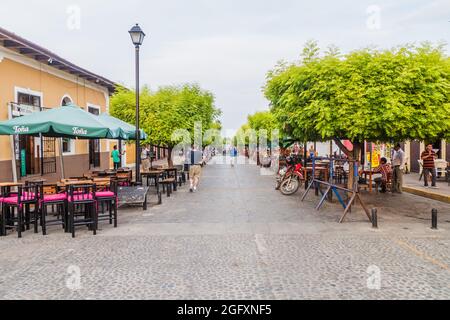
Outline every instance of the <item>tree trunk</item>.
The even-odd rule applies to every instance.
[[[173,168],[173,164],[172,153],[173,149],[172,147],[168,147],[168,158],[167,156],[168,166],[169,168]]]
[[[355,167],[355,163],[351,161],[350,165],[349,170],[348,188],[352,190],[353,190],[355,181],[355,170],[354,172]],[[355,161],[359,161],[360,160],[361,152],[361,143],[357,142],[353,142],[353,151],[352,155],[351,160]]]
[[[354,162],[352,162],[352,161],[361,159],[360,158],[361,150],[361,144],[358,142],[353,142],[353,151],[349,151],[345,146],[340,139],[334,139],[335,142],[342,151],[346,154],[348,158],[351,162],[349,162],[349,172],[347,188],[352,190],[353,189],[354,179]]]
[[[259,143],[257,145],[257,166],[260,166],[261,164],[260,160],[260,156]]]

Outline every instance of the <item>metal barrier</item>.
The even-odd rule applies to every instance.
[[[342,223],[354,204],[358,199],[370,222],[372,222],[372,218],[370,212],[361,198],[358,186],[358,161],[332,158],[319,158],[322,160],[330,160],[330,173],[329,182],[316,179],[316,157],[311,157],[312,161],[312,179],[301,199],[302,203],[311,189],[312,188],[316,189],[316,194],[322,193],[322,197],[315,210],[320,210],[327,198],[331,200],[332,193],[334,193],[343,207],[345,212],[338,223]],[[348,162],[349,164],[353,164],[354,172],[354,180],[352,189],[345,188],[332,183],[334,168],[333,162],[338,160]],[[350,200],[346,204],[338,192],[339,190],[351,194]],[[327,187],[326,191],[322,192],[320,186],[323,185]]]

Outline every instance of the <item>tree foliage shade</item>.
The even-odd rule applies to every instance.
[[[436,139],[449,137],[450,127],[450,59],[444,55],[442,48],[425,44],[421,46],[406,46],[384,51],[369,49],[357,50],[341,57],[337,48],[332,47],[322,56],[318,56],[317,43],[309,42],[303,53],[301,63],[278,66],[268,73],[265,89],[265,95],[271,104],[271,110],[279,122],[285,124],[281,127],[285,133],[306,140],[329,140],[337,138],[360,142],[365,140],[386,142],[393,141]]]

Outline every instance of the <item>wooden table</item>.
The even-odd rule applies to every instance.
[[[23,186],[24,184],[25,183],[17,182],[7,182],[3,183],[0,183],[0,187],[14,187]]]
[[[328,183],[329,177],[329,173],[328,168],[322,167],[315,167],[315,171],[321,173],[319,172],[324,172],[325,177],[325,181],[327,181]],[[313,168],[311,167],[305,167],[302,169],[303,171],[305,181],[308,181],[308,174],[311,173],[312,175]]]
[[[86,185],[95,183],[91,180],[78,180],[76,181],[71,181],[59,182],[56,184],[60,187],[64,187],[72,185],[76,186],[79,185]]]
[[[171,172],[174,172],[174,177],[176,182],[177,182],[178,176],[178,169],[174,167],[170,168],[165,168],[160,170],[163,170],[167,175],[166,179],[167,178],[168,178]]]
[[[159,183],[158,178],[166,172],[162,170],[150,170],[152,171],[147,171],[141,172],[141,176],[142,178],[146,177],[147,181],[147,186],[149,186],[149,181],[151,178],[155,179],[155,186],[158,192],[159,192]]]
[[[24,184],[25,183],[17,182],[6,182],[4,183],[0,183],[1,194],[3,195],[7,195],[11,192],[11,188],[16,187],[23,186]]]
[[[109,186],[111,183],[111,179],[109,178],[94,178],[92,182],[98,186],[103,186],[101,187]]]
[[[47,181],[47,179],[41,178],[36,178],[38,179],[34,179],[26,180],[26,182],[33,183],[46,183]]]
[[[373,175],[377,173],[372,170],[363,170],[362,173],[367,181],[367,177],[369,177],[368,181],[369,191],[370,192],[374,191],[373,190],[373,185],[372,187],[373,181]]]

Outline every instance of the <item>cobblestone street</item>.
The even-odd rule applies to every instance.
[[[96,237],[81,228],[74,240],[57,227],[49,228],[49,236],[36,235],[31,231],[26,232],[23,239],[17,239],[16,233],[0,239],[0,299],[6,299],[450,299],[450,205],[408,194],[398,195],[362,195],[369,207],[377,206],[379,210],[379,230],[374,230],[359,206],[355,207],[344,224],[337,223],[344,210],[336,204],[326,204],[320,212],[313,209],[319,200],[311,193],[304,203],[300,203],[301,191],[289,198],[274,190],[274,176],[260,175],[260,169],[253,165],[239,165],[233,168],[229,165],[211,164],[204,168],[201,184],[197,193],[190,193],[187,184],[169,198],[163,197],[163,204],[157,207],[155,197],[149,198],[152,204],[146,212],[136,208],[127,208],[119,210],[119,227],[115,229],[103,222]],[[430,230],[430,208],[439,209],[439,231]],[[373,270],[380,270],[381,279],[379,290],[372,286]],[[80,283],[76,281],[76,271],[80,271]]]

